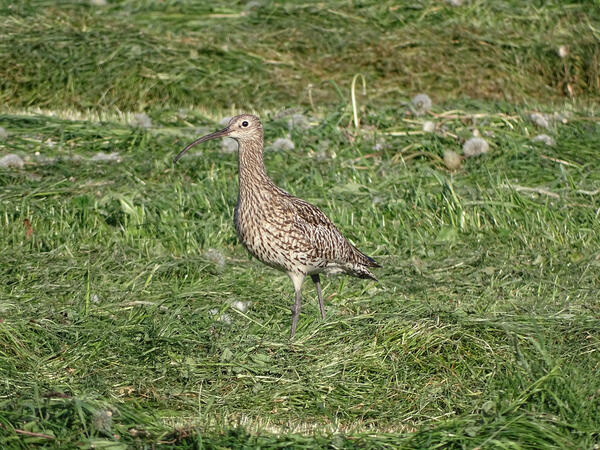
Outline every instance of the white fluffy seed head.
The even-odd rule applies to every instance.
[[[489,150],[489,145],[486,140],[480,137],[472,137],[465,142],[463,146],[463,153],[465,157],[473,157],[481,155],[487,153]]]
[[[152,127],[152,121],[150,117],[146,114],[144,113],[138,113],[134,114],[133,118],[130,122],[131,125],[135,127],[141,128],[145,128],[147,129]]]
[[[422,130],[427,133],[432,133],[435,131],[436,127],[435,123],[431,121],[425,121],[422,126]]]
[[[98,162],[120,162],[121,160],[119,153],[115,152],[109,153],[99,152],[90,158],[91,161]]]
[[[444,163],[449,170],[455,170],[459,168],[461,164],[462,159],[459,154],[452,150],[445,150],[443,156]]]
[[[38,164],[47,165],[54,164],[59,159],[56,157],[48,157],[38,152],[36,152],[35,159]],[[64,158],[65,160],[68,158]]]
[[[221,268],[225,267],[226,264],[225,257],[221,251],[214,249],[207,249],[204,253],[204,258],[209,261],[216,265],[217,267]]]
[[[301,130],[310,128],[310,123],[309,121],[304,115],[300,114],[293,114],[288,120],[288,128],[291,130],[295,129],[299,129]]]
[[[231,324],[232,323],[232,319],[231,315],[227,314],[222,314],[217,317],[216,318],[217,321],[227,324]],[[215,316],[219,313],[219,309],[215,308],[208,310],[209,315],[214,316]]]
[[[549,128],[549,122],[545,115],[544,115],[540,113],[532,113],[530,116],[531,121],[538,126],[545,128]]]
[[[424,93],[421,93],[414,96],[411,100],[413,106],[416,114],[419,115],[426,113],[430,109],[432,105],[432,101],[428,95]]]
[[[247,312],[251,304],[251,302],[245,301],[235,301],[231,302],[231,307],[243,313]]]
[[[273,143],[270,148],[277,151],[287,151],[295,149],[295,145],[291,139],[287,138],[277,138]]]
[[[8,133],[6,131],[3,127],[0,127],[0,138],[2,138],[3,139],[8,137]]]
[[[550,136],[545,134],[541,134],[536,136],[531,140],[534,142],[539,142],[543,143],[548,146],[554,146],[555,144],[555,140]]]
[[[383,139],[377,139],[375,143],[371,148],[375,151],[381,151],[387,148],[388,146],[387,142]]]
[[[24,160],[19,156],[15,154],[8,154],[0,158],[0,167],[7,168],[15,168],[20,169],[24,167]]]
[[[219,316],[217,320],[228,325],[232,323],[232,319],[231,315],[227,314],[221,314],[223,315]]]

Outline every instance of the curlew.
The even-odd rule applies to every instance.
[[[294,338],[301,309],[301,287],[306,276],[310,275],[316,287],[322,320],[325,316],[319,273],[331,274],[342,273],[356,277],[377,280],[368,267],[381,267],[375,260],[361,252],[344,237],[329,218],[317,207],[299,198],[293,196],[276,186],[266,173],[263,157],[263,130],[259,118],[253,115],[244,114],[232,118],[226,128],[200,138],[188,145],[173,159],[175,163],[185,152],[195,145],[213,139],[227,137],[235,139],[238,144],[238,163],[239,177],[238,198],[234,213],[235,230],[240,240],[249,253],[265,264],[287,273],[292,282],[295,292],[295,300],[292,308],[291,338]]]

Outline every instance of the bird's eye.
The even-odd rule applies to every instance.
[[[248,121],[243,121],[242,123],[242,127],[247,127],[249,125]]]

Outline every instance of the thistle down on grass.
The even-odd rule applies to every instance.
[[[411,100],[412,105],[414,111],[416,115],[422,115],[429,111],[432,106],[432,100],[426,93],[421,93],[414,96]]]
[[[131,125],[135,127],[148,129],[152,127],[152,121],[150,117],[146,114],[144,113],[135,113],[130,123]]]
[[[534,142],[539,142],[543,143],[548,146],[554,146],[555,144],[555,140],[550,136],[546,134],[541,134],[536,136],[531,140]]]
[[[19,155],[13,154],[8,154],[0,158],[0,167],[5,168],[13,168],[20,169],[24,167],[24,161]]]
[[[251,302],[247,301],[241,301],[237,300],[239,301],[232,301],[230,305],[231,305],[231,307],[243,313],[246,313],[251,305]]]
[[[376,143],[370,148],[375,151],[380,151],[384,150],[388,146],[385,140],[383,139],[377,139]]]
[[[203,257],[214,264],[218,268],[223,269],[226,264],[225,257],[221,251],[214,249],[210,248],[204,252]]]
[[[546,116],[540,113],[532,113],[530,116],[531,121],[538,126],[542,127],[543,128],[549,128],[550,126],[549,120],[548,120]]]
[[[304,115],[295,113],[288,120],[288,128],[291,130],[297,129],[302,130],[307,129],[310,127],[310,123],[308,119]]]
[[[208,310],[209,315],[213,316],[217,316],[216,319],[218,321],[226,324],[229,325],[232,323],[232,319],[231,315],[226,313],[222,314],[219,315],[219,309],[215,308]]]
[[[59,159],[56,157],[49,157],[40,153],[39,151],[36,151],[34,155],[35,159],[37,163],[43,165],[48,165],[53,164]],[[65,160],[67,159],[69,158],[65,158]]]
[[[436,127],[435,123],[432,121],[425,121],[422,126],[422,130],[426,133],[432,133],[435,131]]]
[[[90,158],[91,161],[96,162],[121,162],[121,157],[119,153],[115,152],[110,153],[98,152]]]
[[[318,150],[314,154],[314,158],[320,161],[324,161],[330,159],[334,159],[336,155],[334,151],[332,155],[330,155],[330,151],[331,143],[328,139],[326,139],[319,141]]]
[[[287,138],[278,138],[268,147],[270,150],[281,151],[289,151],[295,149],[295,145],[293,141],[290,139],[286,137]]]
[[[463,146],[463,153],[465,158],[479,156],[488,152],[489,150],[489,145],[486,140],[480,137],[472,137],[465,142]]]
[[[443,156],[444,163],[449,170],[454,170],[458,169],[461,165],[462,159],[459,154],[452,150],[445,150]]]

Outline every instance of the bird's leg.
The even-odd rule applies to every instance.
[[[312,274],[311,278],[315,285],[318,297],[321,315],[321,319],[325,319],[325,311],[320,282],[320,278],[319,274]]]
[[[298,321],[301,310],[301,291],[296,291],[295,301],[291,308],[292,313],[292,317],[291,332],[290,338],[293,338],[295,334]]]
[[[288,277],[289,276],[294,286],[295,292],[295,301],[291,308],[292,314],[291,334],[290,338],[293,338],[295,334],[298,321],[301,310],[301,289],[302,285],[305,275],[296,273],[288,273]]]

